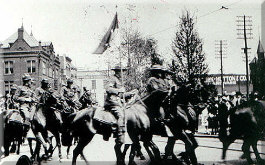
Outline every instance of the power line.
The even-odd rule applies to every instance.
[[[197,20],[200,18],[204,17],[219,11],[225,9],[229,9],[227,8],[238,3],[244,0],[240,0],[238,1],[237,1],[228,5],[224,6],[222,6],[222,7],[218,9],[205,14],[198,17]],[[149,35],[146,36],[152,36],[168,30],[172,28],[176,27],[179,25],[175,25],[170,27],[169,27],[165,29],[159,31],[151,34]]]

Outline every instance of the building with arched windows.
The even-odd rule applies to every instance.
[[[60,80],[60,65],[59,56],[55,55],[54,48],[52,42],[43,42],[39,41],[34,37],[32,31],[29,35],[25,30],[23,26],[17,29],[19,30],[2,42],[0,44],[0,58],[2,58],[1,67],[2,74],[3,78],[1,80],[1,94],[4,95],[10,91],[10,87],[14,84],[18,85],[22,85],[22,74],[26,73],[30,74],[34,81],[36,87],[40,85],[40,81],[44,78],[47,78],[54,89],[58,88]]]

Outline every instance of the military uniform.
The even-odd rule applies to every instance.
[[[18,92],[17,92],[15,100],[19,103],[19,109],[23,118],[24,118],[25,122],[25,124],[29,125],[29,121],[31,121],[34,113],[33,104],[36,100],[35,94],[31,88],[27,86],[19,86],[18,88]]]
[[[161,67],[163,66],[158,65],[154,65],[154,67],[153,65],[151,69],[150,67],[150,71],[155,72],[160,72],[161,75],[157,76],[151,75],[153,76],[149,78],[147,82],[147,91],[149,94],[154,91],[157,90],[167,91],[169,87],[169,81],[165,81],[167,80],[163,79],[163,75],[161,74],[165,74],[165,70]]]
[[[157,90],[166,90],[164,91],[168,90],[168,85],[166,81],[161,78],[151,77],[147,82],[147,91],[149,94],[154,91]]]
[[[74,91],[72,87],[70,87],[64,86],[61,91],[61,95],[64,100],[66,101],[67,105],[71,107],[71,108],[75,108],[74,98],[75,94],[74,96]]]
[[[104,106],[105,109],[111,111],[117,120],[118,128],[118,132],[119,136],[122,136],[122,133],[125,132],[124,114],[124,110],[122,108],[121,93],[125,91],[120,80],[115,76],[114,76],[110,78],[106,87],[106,92],[107,94]]]
[[[14,100],[16,96],[15,96],[17,88],[18,87],[12,86],[11,89],[10,95],[9,93],[7,94],[5,100],[6,98],[5,104],[5,108],[8,109],[18,109],[18,104],[14,101],[16,100]]]

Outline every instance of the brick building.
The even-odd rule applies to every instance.
[[[56,57],[54,50],[52,42],[45,42],[37,41],[31,32],[29,35],[24,29],[23,24],[22,27],[16,32],[7,39],[0,43],[0,58],[3,58],[1,65],[3,77],[0,81],[2,95],[8,93],[10,90],[10,88],[13,84],[22,85],[22,75],[25,73],[29,73],[33,78],[35,83],[35,87],[39,87],[41,79],[45,78],[49,79],[51,86],[56,89],[58,87],[60,80],[60,63],[58,55]]]
[[[77,69],[72,63],[72,59],[69,57],[65,55],[61,56],[59,56],[60,64],[60,68],[61,80],[61,84],[66,84],[66,80],[69,79],[71,79],[75,80],[77,77]]]
[[[91,91],[91,93],[93,100],[97,101],[99,105],[103,106],[104,105],[105,95],[105,85],[109,75],[109,72],[106,70],[90,70],[83,68],[78,68],[77,71],[77,78],[75,82],[82,90],[81,92],[83,93],[83,87],[86,87],[86,89]]]
[[[250,77],[253,84],[253,91],[258,92],[261,96],[265,96],[265,87],[264,89],[265,83],[265,61],[264,50],[262,45],[260,41],[259,42],[257,50],[257,59],[255,56],[254,58],[249,65],[250,67]]]

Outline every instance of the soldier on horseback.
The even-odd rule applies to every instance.
[[[18,107],[18,106],[14,99],[15,98],[16,90],[17,92],[17,87],[14,83],[13,87],[12,85],[10,89],[10,94],[7,94],[6,97],[5,108],[8,109],[17,109]]]
[[[63,87],[62,86],[61,94],[63,101],[64,99],[64,104],[68,110],[69,109],[70,111],[74,111],[75,108],[76,110],[76,105],[74,101],[74,99],[75,95],[74,90],[72,86],[73,85],[73,81],[72,79],[68,79],[67,81],[67,85]]]
[[[122,99],[121,99],[123,94],[125,93],[125,89],[123,86],[122,81],[121,83],[122,70],[120,66],[116,66],[116,67],[112,69],[115,73],[109,80],[107,85],[106,86],[106,92],[107,94],[104,106],[105,110],[109,110],[114,115],[117,120],[118,130],[118,134],[117,141],[120,143],[124,143],[125,124],[124,121],[125,114],[124,113]],[[127,69],[123,69],[124,72]]]
[[[163,80],[163,75],[165,74],[165,70],[163,69],[161,65],[154,65],[150,68],[151,76],[148,80],[147,83],[147,91],[150,95],[153,91],[157,90],[161,90],[164,91],[168,90],[168,84],[165,80],[164,78]]]
[[[49,84],[48,79],[42,79],[41,83],[41,87],[38,87],[35,91],[36,96],[39,101],[40,101],[41,95],[44,93],[46,93],[44,92],[49,90]]]
[[[22,77],[23,85],[18,87],[18,89],[17,93],[15,97],[15,101],[19,103],[19,110],[24,121],[24,123],[28,128],[29,130],[30,122],[32,119],[34,113],[33,104],[36,100],[35,94],[32,89],[31,86],[32,82],[31,84],[32,77],[28,74],[24,74]]]

